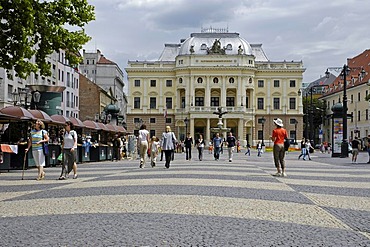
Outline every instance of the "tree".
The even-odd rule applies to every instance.
[[[30,73],[40,71],[40,75],[51,76],[51,69],[45,58],[54,51],[59,52],[59,49],[65,50],[67,58],[71,66],[77,65],[82,59],[78,51],[82,49],[82,45],[88,42],[90,38],[85,32],[83,28],[87,23],[95,19],[94,6],[89,5],[86,0],[65,0],[49,1],[27,0],[0,0],[0,26],[2,31],[0,33],[0,67],[7,69],[7,73],[11,78],[10,70],[14,69],[16,75],[22,78],[26,78]]]
[[[310,96],[308,96],[304,98],[303,103],[303,109],[305,114],[304,121],[304,133],[310,133],[308,128],[312,129],[309,127],[310,119],[308,118],[312,118],[312,122],[313,124],[312,128],[314,136],[314,139],[318,131],[323,123],[323,121],[326,117],[326,105],[325,101],[318,99],[317,96],[313,96],[312,102],[312,106],[310,100]],[[310,138],[310,137],[306,135],[305,134],[306,138]]]

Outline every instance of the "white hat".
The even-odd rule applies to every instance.
[[[279,118],[275,119],[272,121],[277,125],[281,127],[283,127],[283,121]]]

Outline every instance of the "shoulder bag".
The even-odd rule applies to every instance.
[[[48,143],[46,142],[42,142],[43,154],[46,156],[50,155],[49,154]],[[46,132],[42,131],[42,140],[44,140],[44,133]]]

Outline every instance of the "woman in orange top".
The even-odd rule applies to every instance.
[[[287,133],[286,129],[283,128],[283,124],[282,119],[278,118],[273,120],[273,121],[276,126],[272,133],[271,139],[274,143],[273,149],[273,153],[275,166],[277,169],[277,173],[272,176],[279,176],[285,177],[287,176],[285,172],[285,159],[284,161],[285,156],[284,141],[286,137],[287,139]]]

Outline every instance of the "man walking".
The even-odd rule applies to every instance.
[[[229,162],[232,162],[233,155],[234,149],[236,145],[236,139],[232,134],[232,132],[229,132],[229,134],[226,140],[228,147],[228,152]]]
[[[217,161],[219,160],[221,144],[222,144],[222,139],[219,135],[219,133],[216,133],[216,135],[213,139],[214,155],[215,160]]]

